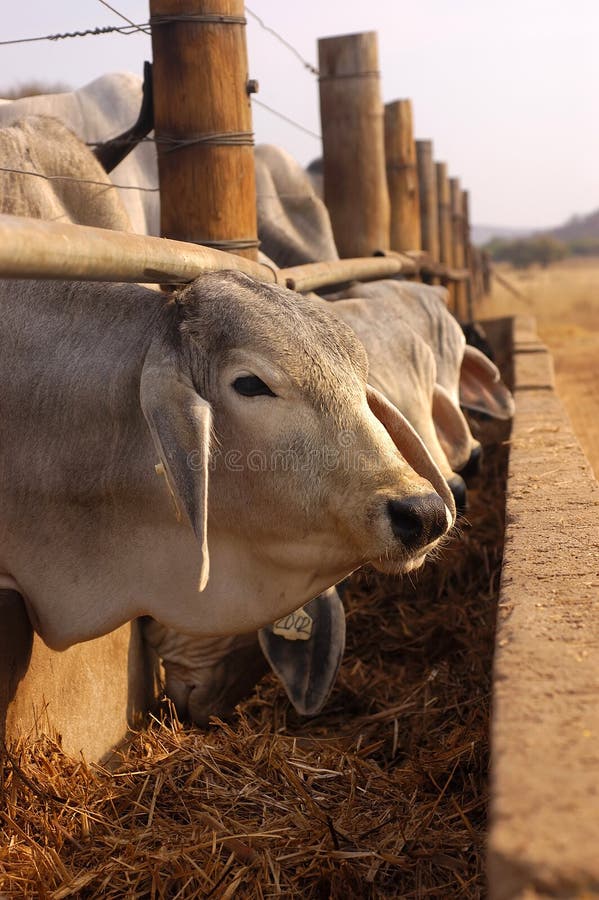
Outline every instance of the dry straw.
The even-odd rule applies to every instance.
[[[502,544],[506,449],[499,441],[487,453],[484,472],[460,540],[453,543],[411,583],[367,572],[356,575],[345,598],[348,620],[348,651],[334,693],[323,714],[305,722],[294,714],[274,678],[268,675],[228,723],[217,721],[205,732],[183,726],[169,716],[135,735],[111,770],[66,757],[55,740],[13,746],[0,783],[0,896],[24,898],[223,898],[476,898],[484,896],[484,844],[486,823],[490,670]]]

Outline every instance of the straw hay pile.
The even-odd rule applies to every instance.
[[[296,716],[272,677],[266,677],[228,725],[219,721],[204,733],[167,718],[135,736],[114,772],[65,757],[57,743],[47,740],[12,748],[12,761],[5,764],[0,787],[0,897],[28,898],[259,898],[276,896],[310,898],[472,898],[484,896],[484,844],[486,820],[490,670],[502,541],[506,448],[498,444],[488,450],[480,490],[475,491],[463,536],[410,584],[369,572],[356,575],[345,598],[348,620],[348,647],[337,686],[324,714],[304,722]]]

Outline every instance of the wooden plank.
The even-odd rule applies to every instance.
[[[421,243],[419,193],[416,148],[414,139],[412,103],[409,99],[401,99],[385,105],[385,140],[386,170],[391,212],[390,227],[390,248],[396,251],[421,249]]]
[[[251,105],[248,93],[248,67],[243,0],[150,0],[153,54],[154,113],[161,198],[161,233],[170,238],[196,242],[257,259],[257,229]]]
[[[32,630],[22,598],[15,592],[0,589],[0,740],[9,746],[22,737],[35,738],[44,734],[52,736],[60,735],[64,750],[76,758],[82,752],[88,761],[102,759],[125,737],[128,727],[139,727],[144,715],[158,703],[158,661],[154,652],[144,644],[137,621],[131,622],[102,637],[73,646],[62,652],[51,651]]]
[[[371,256],[376,251],[389,249],[390,208],[385,167],[384,117],[380,86],[377,39],[375,31],[320,39],[318,43],[320,76],[320,105],[323,145],[324,197],[331,219],[336,243],[341,257]]]

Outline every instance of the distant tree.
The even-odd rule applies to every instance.
[[[568,241],[567,246],[569,253],[574,256],[599,256],[599,238],[592,238],[582,238]]]
[[[510,241],[495,239],[487,244],[484,249],[488,251],[495,261],[503,261],[511,263],[514,267],[524,269],[534,264],[538,264],[544,267],[565,257],[568,251],[565,244],[552,237],[542,235],[529,238],[522,238]]]
[[[552,236],[541,236],[530,239],[533,245],[533,254],[536,260],[544,269],[553,262],[557,262],[566,257],[568,252],[566,244]]]

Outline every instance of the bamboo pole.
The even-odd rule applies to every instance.
[[[277,277],[274,269],[239,256],[192,244],[130,233],[117,232],[106,229],[38,220],[0,214],[0,278],[36,278],[115,281],[149,283],[186,283],[206,271],[237,270],[265,282],[275,282]]]
[[[422,248],[428,252],[434,261],[439,261],[439,239],[436,180],[433,159],[433,145],[431,140],[417,140],[416,146],[419,188]]]
[[[339,284],[353,280],[367,281],[388,277],[402,273],[411,273],[415,270],[412,261],[395,256],[378,256],[309,264],[281,270],[279,274],[288,288],[302,292],[314,290],[327,286]]]
[[[419,193],[416,151],[413,129],[413,117],[412,104],[409,99],[401,99],[385,105],[385,148],[387,181],[391,208],[390,231],[390,248],[396,251],[421,249],[421,235]]]
[[[231,251],[251,259],[257,259],[257,229],[251,110],[248,88],[248,68],[243,0],[150,0],[153,54],[153,93],[161,200],[161,233],[166,236]]]
[[[464,247],[463,211],[462,195],[459,178],[450,178],[450,189],[452,220],[453,264],[459,268],[464,268],[465,264]],[[456,287],[456,314],[459,318],[464,319],[468,316],[467,303],[467,294],[465,284],[460,282]]]
[[[92,227],[52,222],[0,214],[0,278],[51,279],[71,279],[81,281],[137,282],[142,283],[187,283],[207,271],[237,270],[262,282],[277,283],[303,292],[353,280],[374,280],[414,269],[414,262],[408,257],[369,257],[362,259],[333,260],[285,269],[260,264],[239,256],[192,244]]]
[[[318,40],[320,79],[320,103],[323,146],[324,198],[330,214],[337,247],[341,257],[369,256],[375,251],[389,249],[390,209],[385,167],[383,104],[381,98],[378,64],[377,36],[374,31],[326,38]]]

